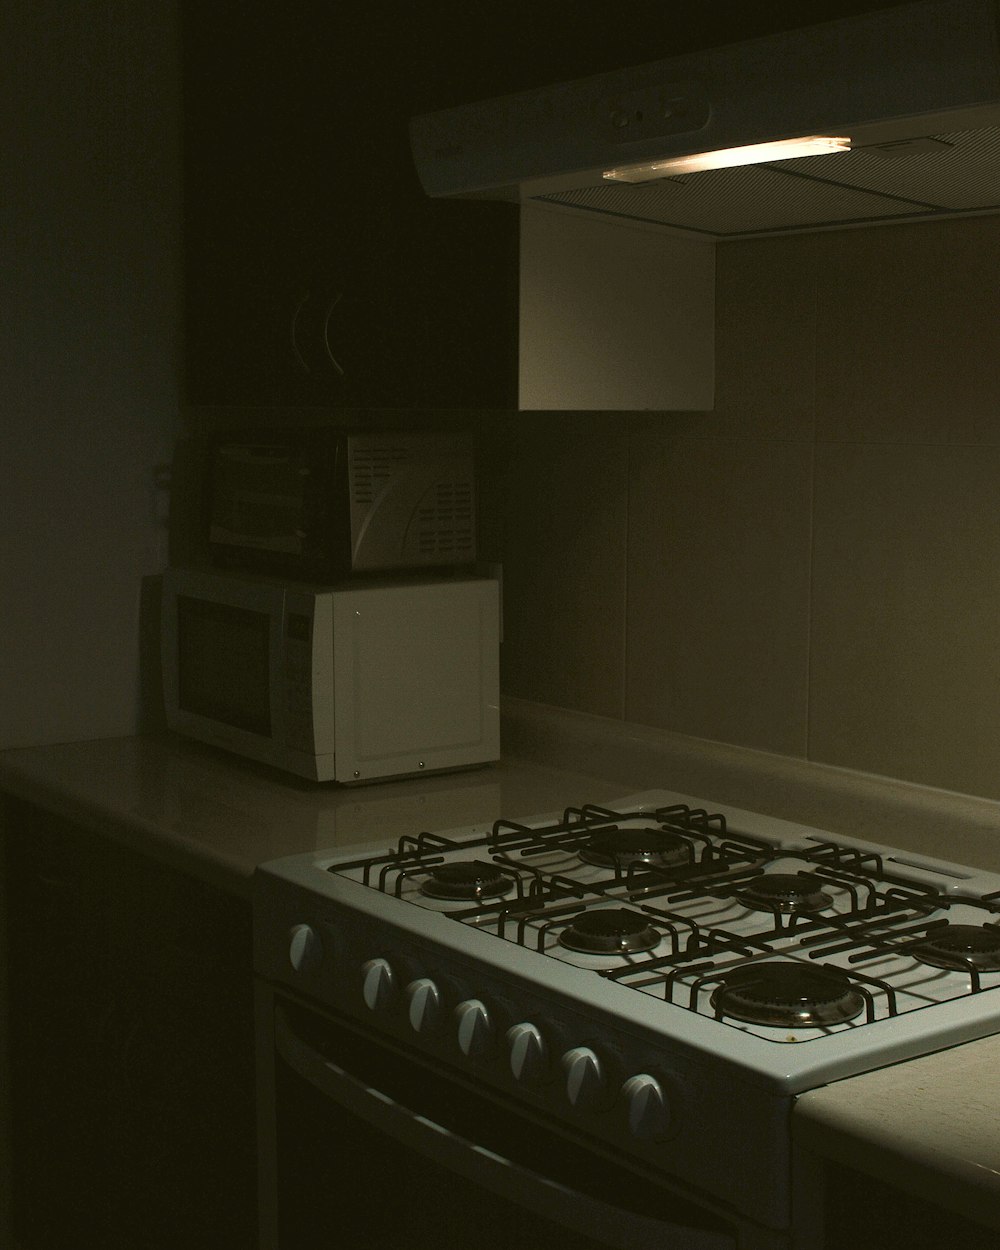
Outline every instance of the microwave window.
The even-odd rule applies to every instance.
[[[269,649],[269,617],[264,613],[186,596],[177,599],[178,627],[178,702],[181,710],[264,736],[271,735]]]

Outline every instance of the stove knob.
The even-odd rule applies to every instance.
[[[374,958],[366,962],[362,967],[362,991],[365,1004],[371,1011],[378,1011],[387,1007],[395,995],[395,977],[391,966],[385,958]]]
[[[524,1022],[515,1025],[509,1029],[506,1036],[509,1049],[509,1057],[511,1072],[516,1080],[526,1083],[532,1083],[541,1080],[547,1070],[548,1062],[547,1047],[539,1029],[533,1024]]]
[[[460,1003],[455,1010],[455,1016],[458,1028],[458,1043],[461,1050],[467,1057],[474,1058],[483,1056],[492,1046],[494,1035],[494,1028],[487,1006],[479,999],[469,999]]]
[[[580,1110],[595,1110],[606,1101],[606,1082],[601,1063],[594,1051],[587,1047],[576,1047],[563,1054],[562,1062],[566,1076],[566,1094],[572,1106]]]
[[[406,989],[407,1003],[407,1012],[410,1024],[414,1031],[418,1033],[429,1031],[437,1021],[440,1013],[441,995],[437,985],[430,978],[422,977],[411,982]]]
[[[318,934],[310,925],[302,923],[293,926],[289,933],[289,961],[294,971],[299,973],[312,971],[321,962],[323,951],[322,944]]]
[[[643,1140],[657,1139],[665,1135],[671,1125],[671,1113],[668,1100],[659,1081],[651,1075],[645,1073],[632,1076],[623,1085],[622,1092],[627,1112],[628,1130],[633,1137]]]

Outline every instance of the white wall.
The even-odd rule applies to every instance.
[[[138,724],[139,607],[142,578],[163,567],[166,533],[156,520],[153,467],[169,460],[179,409],[180,162],[176,19],[172,1],[149,4],[124,0],[17,0],[0,12],[2,141],[0,316],[4,330],[0,367],[0,748],[132,733]]]

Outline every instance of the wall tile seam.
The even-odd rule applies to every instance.
[[[735,434],[720,432],[701,433],[690,431],[683,431],[676,434],[673,441],[680,442],[696,442],[735,445],[743,444],[759,446],[764,445],[813,446],[816,440],[812,437],[797,437],[782,435],[766,435]]]
[[[819,382],[819,333],[820,301],[819,280],[815,279],[812,285],[812,321],[809,407],[811,411],[811,444],[809,454],[808,504],[808,552],[806,574],[805,655],[805,700],[802,751],[804,760],[813,761],[813,638],[815,606],[816,491],[817,448],[819,444],[818,398]]]
[[[627,718],[629,703],[629,638],[630,634],[629,597],[630,540],[632,529],[632,446],[635,433],[635,419],[633,414],[629,414],[626,419],[624,446],[624,541],[622,553],[622,583],[623,623],[620,660],[621,664],[621,678],[619,708],[619,719],[624,722]]]
[[[994,437],[980,440],[921,439],[893,439],[889,438],[869,439],[849,439],[816,437],[815,446],[836,447],[865,447],[869,448],[892,447],[940,449],[944,448],[953,449],[980,450],[991,447],[1000,448],[1000,434]]]

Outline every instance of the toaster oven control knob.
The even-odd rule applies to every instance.
[[[395,992],[395,977],[391,966],[385,958],[376,958],[366,961],[362,967],[362,991],[365,1004],[371,1011],[376,1012],[384,1009],[391,1003]]]
[[[600,1060],[593,1050],[587,1047],[576,1047],[563,1054],[562,1062],[566,1078],[566,1091],[569,1101],[574,1108],[581,1110],[596,1110],[606,1102],[607,1094],[606,1080]]]
[[[528,1084],[541,1080],[547,1071],[548,1063],[547,1047],[539,1030],[533,1023],[523,1022],[512,1026],[507,1033],[507,1039],[511,1072],[516,1080]]]
[[[670,1126],[671,1117],[669,1104],[660,1082],[651,1075],[643,1073],[631,1077],[623,1084],[622,1093],[627,1113],[627,1122],[630,1135],[641,1140],[650,1140],[664,1136]]]
[[[408,1019],[413,1030],[418,1033],[426,1032],[433,1028],[439,1017],[441,1005],[440,991],[434,981],[426,977],[422,977],[410,982],[406,989]]]
[[[320,938],[316,931],[308,924],[301,923],[293,926],[289,933],[289,961],[294,971],[300,973],[312,971],[321,961],[323,952]]]
[[[482,1001],[477,999],[468,999],[460,1003],[455,1010],[458,1044],[463,1054],[470,1058],[478,1058],[485,1054],[493,1045],[494,1027],[488,1009]]]

